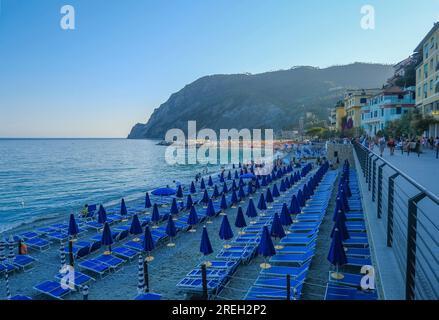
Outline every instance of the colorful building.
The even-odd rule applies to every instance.
[[[346,91],[344,98],[344,107],[347,119],[347,123],[348,122],[352,123],[352,128],[361,128],[361,113],[362,107],[366,107],[368,103],[368,99],[380,92],[380,89],[350,89]]]
[[[399,119],[402,115],[415,108],[415,88],[411,87],[406,89],[402,89],[398,87],[390,87],[382,90],[377,94],[368,99],[368,101],[366,105],[362,107],[361,114],[361,124],[367,135],[374,137],[379,131],[384,130],[388,122]]]
[[[414,51],[422,56],[420,64],[416,68],[416,107],[421,111],[424,116],[432,115],[439,121],[439,52],[438,48],[439,36],[439,22],[437,22],[417,47]],[[435,137],[439,136],[439,123],[435,124],[432,124],[426,134],[428,137]]]
[[[343,127],[343,119],[346,115],[346,113],[343,101],[340,101],[336,104],[335,109],[335,129],[339,131],[342,131]]]

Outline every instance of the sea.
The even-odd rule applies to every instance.
[[[174,187],[176,182],[189,183],[206,166],[194,165],[169,165],[165,160],[166,147],[157,145],[156,140],[101,139],[0,139],[0,233],[22,225],[53,218],[67,216],[71,213],[80,211],[86,203],[95,204],[114,205],[124,198],[128,201],[143,197],[145,192],[167,185]],[[220,171],[220,165],[209,165],[209,172]]]

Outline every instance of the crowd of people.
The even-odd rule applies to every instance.
[[[363,136],[358,139],[361,144],[373,152],[376,146],[379,150],[381,158],[383,156],[386,145],[389,149],[390,155],[393,156],[396,149],[401,150],[401,152],[410,155],[410,153],[416,153],[419,157],[424,150],[428,149],[432,150],[439,147],[439,137],[434,138],[430,137],[430,138],[425,137],[417,138],[410,138],[400,137],[396,138],[390,137],[386,138],[385,136],[381,135],[382,136],[370,137]]]

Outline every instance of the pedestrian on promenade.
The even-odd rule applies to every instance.
[[[421,142],[418,138],[418,140],[416,140],[415,145],[415,150],[418,155],[418,157],[420,157],[421,149]]]
[[[383,135],[382,137],[380,137],[378,141],[380,153],[380,157],[383,157],[384,149],[385,149],[386,141]]]
[[[390,152],[391,157],[392,156],[394,155],[395,145],[395,140],[391,137],[390,137],[388,142],[387,144],[389,148]]]

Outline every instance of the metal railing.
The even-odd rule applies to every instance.
[[[359,143],[355,143],[354,148],[371,195],[373,204],[376,208],[376,214],[378,219],[382,220],[386,227],[387,246],[392,248],[399,266],[399,271],[405,280],[405,296],[407,300],[424,300],[439,299],[439,198],[417,182],[385,160]]]

